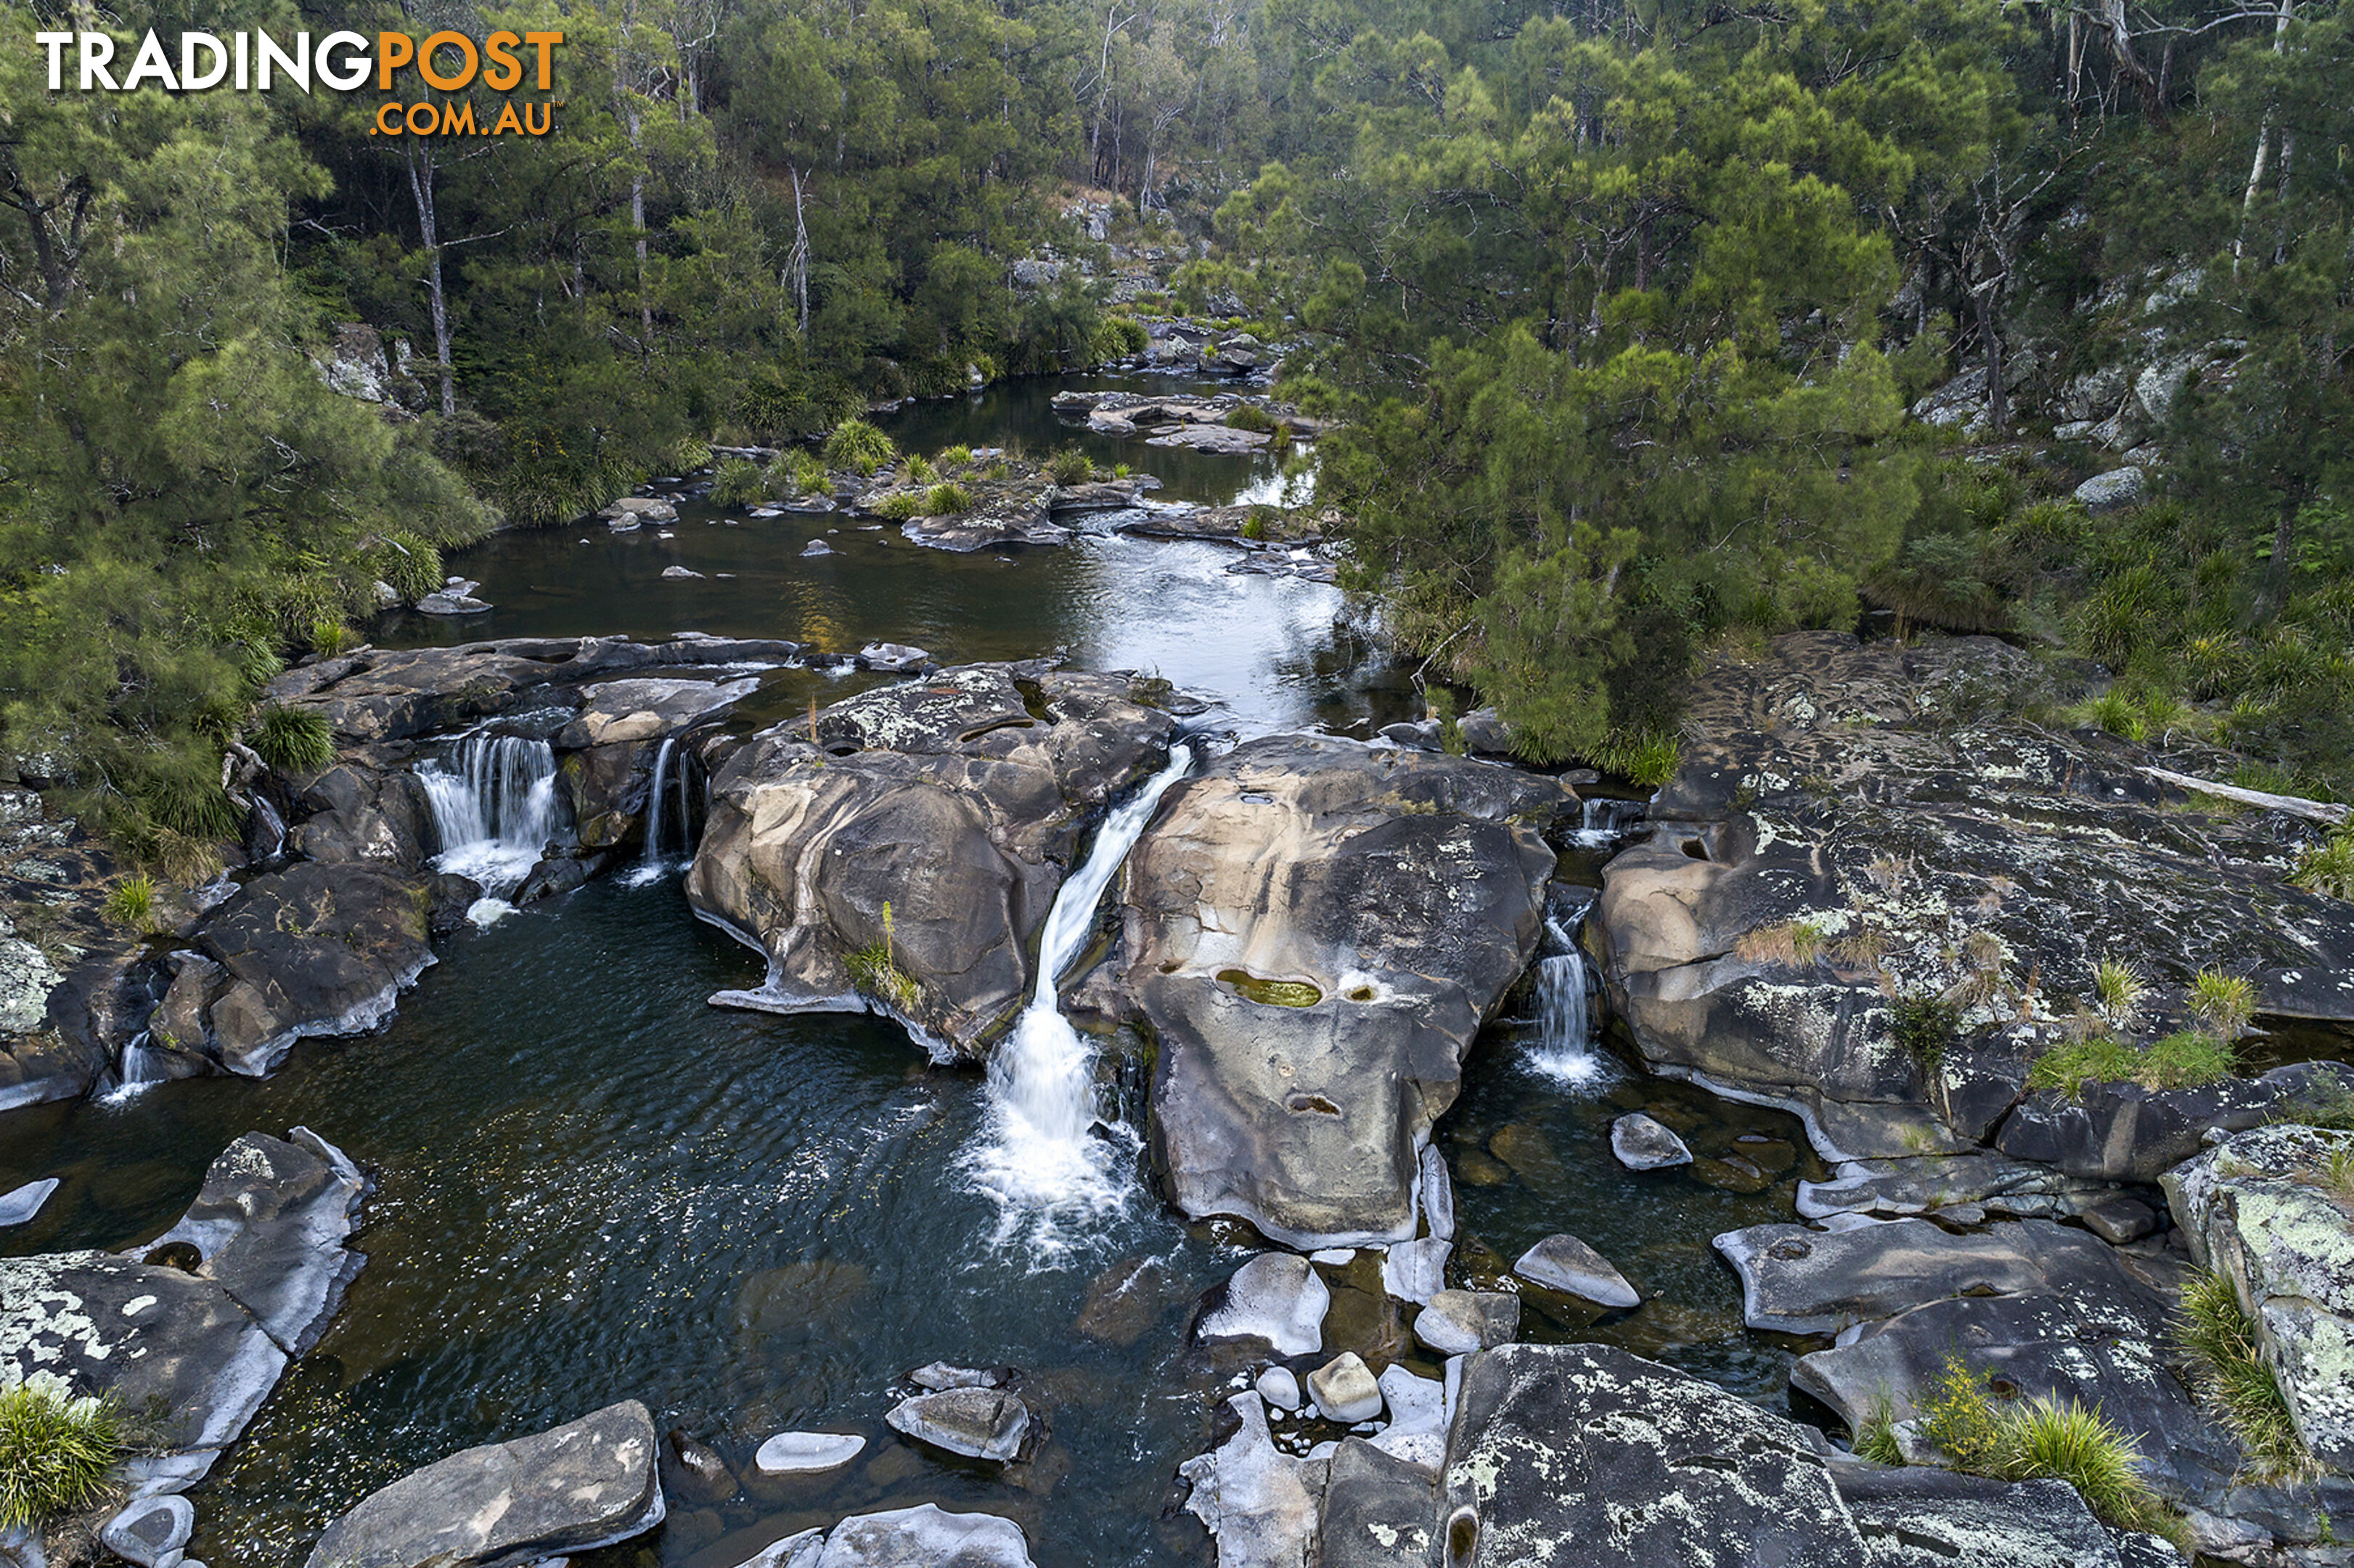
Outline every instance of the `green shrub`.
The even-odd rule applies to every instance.
[[[714,506],[748,505],[767,498],[768,478],[758,464],[741,456],[729,456],[720,463],[712,483],[709,498]]]
[[[2245,977],[2227,976],[2215,969],[2200,969],[2192,982],[2188,1008],[2205,1033],[2222,1040],[2236,1040],[2245,1034],[2255,1012],[2255,994],[2252,984]]]
[[[1920,1411],[1920,1434],[1951,1457],[1956,1468],[2008,1482],[2052,1477],[2071,1483],[2095,1516],[2116,1529],[2154,1531],[2180,1542],[2183,1526],[2141,1477],[2136,1443],[2098,1411],[2073,1400],[2063,1404],[2050,1397],[2014,1404],[1999,1399],[1984,1378],[1956,1357],[1950,1359],[1931,1399]]]
[[[255,751],[270,768],[285,772],[314,771],[326,767],[335,755],[332,727],[324,715],[314,709],[270,704],[260,709],[249,743]]]
[[[410,534],[396,534],[386,538],[372,561],[378,577],[398,593],[404,601],[411,603],[442,588],[446,575],[442,557],[437,546]]]
[[[832,476],[825,464],[816,454],[805,451],[793,453],[790,461],[790,476],[793,494],[831,494],[832,488]],[[780,454],[779,462],[787,461]]]
[[[924,498],[913,491],[892,491],[875,506],[875,514],[888,521],[905,523],[922,514],[924,509]]]
[[[939,454],[938,461],[945,469],[958,469],[970,465],[973,460],[971,450],[967,446],[960,444],[948,449]]]
[[[1065,447],[1055,453],[1047,461],[1046,470],[1051,479],[1057,484],[1069,485],[1086,482],[1094,477],[1095,468],[1091,460],[1076,447]]]
[[[37,1525],[64,1513],[92,1506],[103,1496],[123,1451],[122,1426],[111,1404],[101,1398],[68,1396],[50,1377],[0,1389],[0,1529]]]
[[[1958,1034],[1961,1011],[1956,1004],[1939,996],[1925,994],[1898,998],[1892,1011],[1891,1036],[1913,1057],[1925,1079],[1935,1071]]]
[[[1857,1457],[1874,1464],[1889,1467],[1903,1466],[1905,1460],[1894,1433],[1893,1414],[1888,1399],[1883,1395],[1876,1401],[1862,1425],[1854,1434],[1853,1451]]]
[[[938,472],[932,463],[918,454],[910,458],[906,466],[907,478],[911,482],[920,484],[930,484],[938,479]]]
[[[1230,412],[1225,421],[1228,427],[1247,432],[1266,434],[1270,433],[1277,428],[1278,422],[1264,410],[1254,405],[1244,404],[1238,406]]]
[[[219,783],[218,759],[190,753],[156,754],[131,787],[134,801],[149,819],[160,828],[197,839],[223,838],[239,831],[243,816]]]
[[[894,461],[897,450],[886,435],[864,418],[854,418],[843,420],[828,437],[822,450],[824,462],[831,469],[847,469],[868,477]]]
[[[109,894],[104,906],[105,916],[116,924],[139,931],[147,930],[153,915],[155,891],[153,880],[146,875],[134,874],[122,878]]]
[[[1131,316],[1116,314],[1106,317],[1097,328],[1092,345],[1097,362],[1134,357],[1146,352],[1150,343],[1149,328]]]
[[[348,652],[360,643],[357,635],[341,619],[322,619],[312,623],[307,633],[307,641],[312,651],[323,657],[334,657]]]
[[[2186,1030],[2140,1047],[2105,1035],[2094,1035],[2055,1047],[2031,1064],[2027,1080],[2030,1089],[2055,1089],[2076,1100],[2089,1083],[2133,1083],[2153,1090],[2197,1087],[2229,1077],[2238,1065],[2235,1048],[2226,1041]]]
[[[2201,1271],[2184,1286],[2175,1329],[2176,1342],[2189,1358],[2193,1387],[2241,1441],[2259,1480],[2295,1480],[2312,1473],[2313,1458],[2299,1436],[2274,1368],[2262,1357],[2258,1335],[2231,1281],[2216,1273]]]
[[[2338,828],[2321,843],[2303,853],[2290,876],[2292,884],[2316,893],[2342,900],[2354,901],[2354,821]]]
[[[1661,729],[1615,733],[1587,758],[1596,768],[1643,788],[1657,789],[1665,785],[1674,775],[1681,761],[1681,739],[1674,734]]]
[[[954,482],[942,482],[933,486],[924,498],[923,508],[927,514],[937,516],[957,515],[971,511],[975,503],[972,496],[960,485]]]
[[[850,953],[844,960],[854,984],[865,996],[885,1002],[903,1012],[912,1011],[921,1000],[920,989],[916,980],[896,964],[892,908],[888,900],[883,906],[884,939]]]
[[[2089,705],[2089,715],[2093,723],[2108,733],[2138,744],[2149,738],[2149,726],[2142,711],[2124,691],[2113,687]]]

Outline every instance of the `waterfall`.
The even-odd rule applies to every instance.
[[[143,1030],[124,1047],[115,1088],[101,1097],[105,1103],[117,1104],[134,1098],[147,1088],[168,1080],[170,1075],[164,1069],[164,1054],[148,1044],[149,1034]]]
[[[639,865],[631,871],[626,880],[629,885],[639,886],[659,880],[666,868],[662,857],[663,819],[663,796],[675,737],[664,736],[657,750],[653,772],[646,799],[644,844]],[[684,832],[684,811],[683,800],[681,815]]]
[[[1589,797],[1581,799],[1581,825],[1569,835],[1572,842],[1582,848],[1605,848],[1626,833],[1628,820],[1642,815],[1643,802]]]
[[[1039,948],[1037,979],[1030,1001],[991,1060],[988,1076],[989,1111],[985,1139],[966,1161],[979,1189],[997,1201],[1003,1213],[1000,1240],[1009,1239],[1026,1217],[1034,1221],[1035,1251],[1050,1256],[1067,1248],[1060,1225],[1110,1213],[1125,1201],[1129,1186],[1113,1164],[1112,1152],[1090,1131],[1096,1119],[1095,1050],[1060,1013],[1058,981],[1094,930],[1100,898],[1146,825],[1163,793],[1183,777],[1193,760],[1188,747],[1172,747],[1169,765],[1105,819],[1086,862],[1064,881],[1047,917]]]
[[[1580,948],[1572,940],[1565,952],[1539,960],[1536,985],[1539,1005],[1536,1041],[1525,1058],[1530,1068],[1564,1086],[1585,1086],[1598,1081],[1604,1075],[1604,1062],[1595,1047],[1588,990],[1587,964]]]
[[[438,869],[468,877],[482,886],[487,898],[501,898],[521,884],[557,832],[555,758],[546,741],[519,737],[475,736],[458,742],[449,761],[428,761],[416,770],[429,800],[441,848],[432,863]]]

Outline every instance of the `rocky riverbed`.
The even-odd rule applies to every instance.
[[[159,1078],[301,1075],[304,1041],[380,1030],[434,954],[523,908],[549,921],[624,874],[683,862],[692,912],[757,954],[758,975],[708,990],[750,1054],[822,1016],[881,1017],[938,1068],[986,1062],[988,1116],[1034,1115],[1023,1072],[1055,1065],[1127,1224],[1193,1225],[1179,1251],[1095,1259],[1071,1333],[1152,1354],[1150,1392],[1193,1440],[1159,1472],[1190,1537],[1153,1524],[1154,1551],[1224,1563],[2164,1563],[2177,1545],[2094,1515],[2071,1486],[1959,1475],[1928,1419],[1958,1356],[2007,1399],[2095,1405],[2132,1440],[2178,1540],[2232,1563],[2338,1563],[2333,1520],[2354,1520],[2354,1210],[2337,1114],[2354,1081],[2335,1061],[2268,1059],[2265,1033],[2348,1021],[2354,910],[2284,885],[2301,828],[2191,799],[2123,743],[2028,722],[2048,673],[1989,640],[1893,646],[1809,634],[1701,679],[1682,763],[1631,837],[1590,842],[1595,807],[1565,779],[1441,749],[1442,733],[1224,735],[1169,681],[1023,661],[949,665],[880,642],[850,658],[788,641],[545,638],[355,654],[289,672],[270,695],[327,716],[340,748],[333,767],[251,785],[282,831],[236,883],[170,904],[154,942],[90,941],[76,984],[52,965],[10,1044],[20,1103]],[[572,1552],[701,1567],[1076,1561],[1051,1500],[1107,1456],[1076,1446],[1113,1391],[1069,1373],[1001,1365],[1004,1328],[931,1340],[939,1361],[863,1363],[809,1426],[788,1399],[726,1436],[675,1425],[693,1398],[576,1366],[535,1421],[500,1418],[297,1512],[312,1564],[509,1563]],[[234,1139],[186,1216],[128,1250],[27,1254],[0,1262],[0,1356],[170,1414],[130,1475],[154,1529],[187,1540],[171,1497],[211,1469],[324,1330],[358,1264],[349,1244],[365,1178],[334,1144],[300,1130]],[[1685,1197],[1683,1253],[1717,1255],[1744,1324],[1694,1332],[1679,1271],[1563,1197],[1517,1199],[1543,1228],[1505,1243],[1489,1190],[1566,1194],[1565,1154],[1536,1125],[1457,1104],[1497,1022],[1535,1004],[1584,1011],[1591,964],[1627,1059],[1555,1020],[1614,1099],[1594,1156]],[[2246,978],[2257,1014],[2237,1075],[2193,1086],[2031,1085],[2031,1065],[2077,1037],[2104,959],[2142,977],[2127,1048],[2188,1023],[2200,969]],[[2274,1465],[2225,1415],[2174,1326],[2203,1270],[2240,1302],[2303,1457]],[[775,1265],[729,1308],[764,1357],[902,1308],[819,1253]],[[752,716],[769,671],[858,668],[875,683],[797,715]],[[1774,1372],[1741,1395],[1675,1364],[1699,1337],[1741,1337]],[[33,805],[16,810],[18,856],[92,854]],[[1162,794],[1114,840],[1113,810],[1175,758]],[[1108,890],[1077,910],[1048,958],[1049,919],[1074,886]],[[1715,1124],[1708,1095],[1796,1121]],[[1869,1428],[1911,1462],[1876,1465],[1850,1451]],[[1928,1047],[1903,1022],[1925,998],[1946,1023]]]

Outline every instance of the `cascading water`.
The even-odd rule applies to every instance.
[[[501,900],[521,884],[557,832],[555,758],[546,741],[521,737],[476,736],[459,741],[449,762],[427,762],[416,770],[429,802],[441,848],[433,863],[438,869],[464,876],[482,886],[486,900]]]
[[[119,1104],[135,1098],[147,1088],[170,1079],[164,1066],[164,1054],[150,1046],[148,1033],[143,1031],[124,1048],[118,1073],[119,1082],[111,1091],[102,1097],[105,1103]]]
[[[656,753],[653,773],[647,794],[644,845],[638,866],[632,869],[626,879],[628,885],[642,886],[660,879],[667,868],[662,853],[663,821],[663,792],[676,738],[664,737]],[[684,814],[682,801],[681,820],[684,829]]]
[[[1643,802],[1590,797],[1581,800],[1581,825],[1570,834],[1571,842],[1580,847],[1597,848],[1606,846],[1626,833],[1629,819],[1639,817],[1644,810]]]
[[[976,1186],[1002,1205],[1001,1240],[1008,1240],[1029,1221],[1034,1255],[1052,1256],[1068,1249],[1065,1225],[1115,1212],[1125,1200],[1129,1185],[1114,1165],[1112,1151],[1090,1131],[1096,1119],[1095,1051],[1060,1012],[1058,981],[1090,937],[1102,895],[1140,834],[1162,795],[1186,774],[1193,760],[1189,747],[1172,747],[1169,764],[1105,820],[1086,862],[1064,881],[1048,916],[1039,948],[1038,976],[1030,1002],[991,1059],[988,1075],[990,1110],[985,1139],[967,1159]]]
[[[1539,960],[1536,985],[1539,1005],[1537,1037],[1526,1058],[1531,1069],[1564,1086],[1581,1086],[1595,1083],[1604,1075],[1604,1062],[1595,1047],[1587,986],[1587,967],[1583,954],[1573,939],[1565,952]]]

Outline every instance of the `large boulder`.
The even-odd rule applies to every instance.
[[[1226,1402],[1241,1425],[1227,1442],[1214,1451],[1185,1461],[1178,1469],[1191,1489],[1185,1505],[1215,1538],[1219,1568],[1309,1568],[1314,1563],[1320,1509],[1310,1485],[1310,1467],[1275,1448],[1260,1395],[1246,1390]]]
[[[840,1522],[829,1535],[814,1531],[782,1544],[788,1550],[753,1561],[763,1568],[1032,1568],[1023,1531],[1012,1520],[984,1512],[949,1512],[929,1503],[912,1508],[854,1516]]]
[[[2354,1471],[2354,1184],[2345,1173],[2354,1160],[2354,1134],[2279,1124],[2238,1134],[2165,1176],[2163,1184],[2195,1258],[2227,1280],[2256,1327],[2261,1353],[2274,1371],[2300,1436],[2319,1464],[2341,1473]]]
[[[766,953],[771,975],[763,991],[722,996],[769,1008],[875,1006],[903,1019],[939,1060],[980,1052],[990,1033],[1017,1010],[1033,979],[1033,945],[1088,820],[1158,759],[1175,731],[1170,715],[1130,700],[1123,677],[1054,673],[1042,665],[978,665],[862,694],[816,715],[777,727],[736,750],[714,776],[706,826],[685,885],[695,912]],[[850,959],[884,953],[913,986],[913,996],[859,998]]]
[[[2121,1544],[2094,1519],[2070,1486],[2048,1481],[2015,1486],[1912,1469],[1881,1470],[1830,1454],[1819,1435],[1703,1382],[1608,1346],[1517,1344],[1473,1355],[1465,1365],[1443,1473],[1437,1542],[1447,1568],[1903,1568],[1933,1562],[1952,1568],[2126,1568]]]
[[[1418,1153],[1460,1087],[1460,1063],[1476,1032],[1532,956],[1541,935],[1543,894],[1554,863],[1539,827],[1572,799],[1557,781],[1489,764],[1320,737],[1278,736],[1246,743],[1172,791],[1132,856],[1125,904],[1125,991],[1159,1044],[1152,1091],[1152,1133],[1177,1204],[1190,1216],[1235,1215],[1284,1244],[1307,1247],[1406,1240],[1415,1234]]]
[[[2296,842],[2264,818],[2204,816],[2181,791],[2142,772],[2147,755],[2105,735],[2061,735],[1998,715],[2055,690],[2030,658],[1988,637],[1866,645],[1840,633],[1783,636],[1761,662],[1722,664],[1695,683],[1681,767],[1650,807],[1651,835],[1612,860],[1590,925],[1613,1002],[1654,1069],[1800,1112],[1825,1156],[1843,1160],[1949,1152],[1980,1141],[2020,1097],[2031,1060],[2062,1040],[2104,959],[2133,964],[2150,982],[2145,1027],[2168,1027],[2195,971],[2212,965],[2252,978],[2261,1011],[2319,1019],[2354,1019],[2354,907],[2286,885]],[[1897,1029],[1903,1002],[1944,998],[1959,1011],[1949,1040]]]
[[[667,1510],[657,1473],[657,1440],[651,1416],[642,1404],[628,1400],[544,1433],[456,1453],[375,1492],[329,1526],[306,1561],[306,1568],[513,1568],[631,1539],[660,1524]]]
[[[210,1054],[229,1072],[260,1077],[273,1070],[299,1038],[359,1033],[377,1027],[394,1012],[398,993],[434,960],[428,943],[429,895],[422,884],[368,863],[302,863],[252,881],[207,921],[197,935],[206,953],[225,970],[220,990],[204,1008]]]
[[[2295,1116],[2299,1105],[2354,1091],[2354,1071],[2335,1063],[2297,1063],[2273,1069],[2253,1079],[2230,1079],[2195,1089],[2153,1090],[2132,1083],[2087,1085],[2073,1097],[2051,1089],[2031,1094],[2002,1124],[1996,1141],[2000,1151],[2022,1160],[2034,1161],[2075,1177],[2149,1182],[2199,1152],[2215,1131],[2239,1132]]]
[[[252,1133],[238,1139],[209,1169],[197,1202],[170,1232],[122,1255],[83,1252],[0,1260],[0,1382],[47,1373],[80,1394],[103,1394],[153,1425],[152,1446],[125,1467],[135,1491],[179,1490],[200,1477],[250,1421],[291,1360],[315,1342],[363,1259],[349,1245],[365,1182],[342,1152],[299,1127],[285,1140]]]

